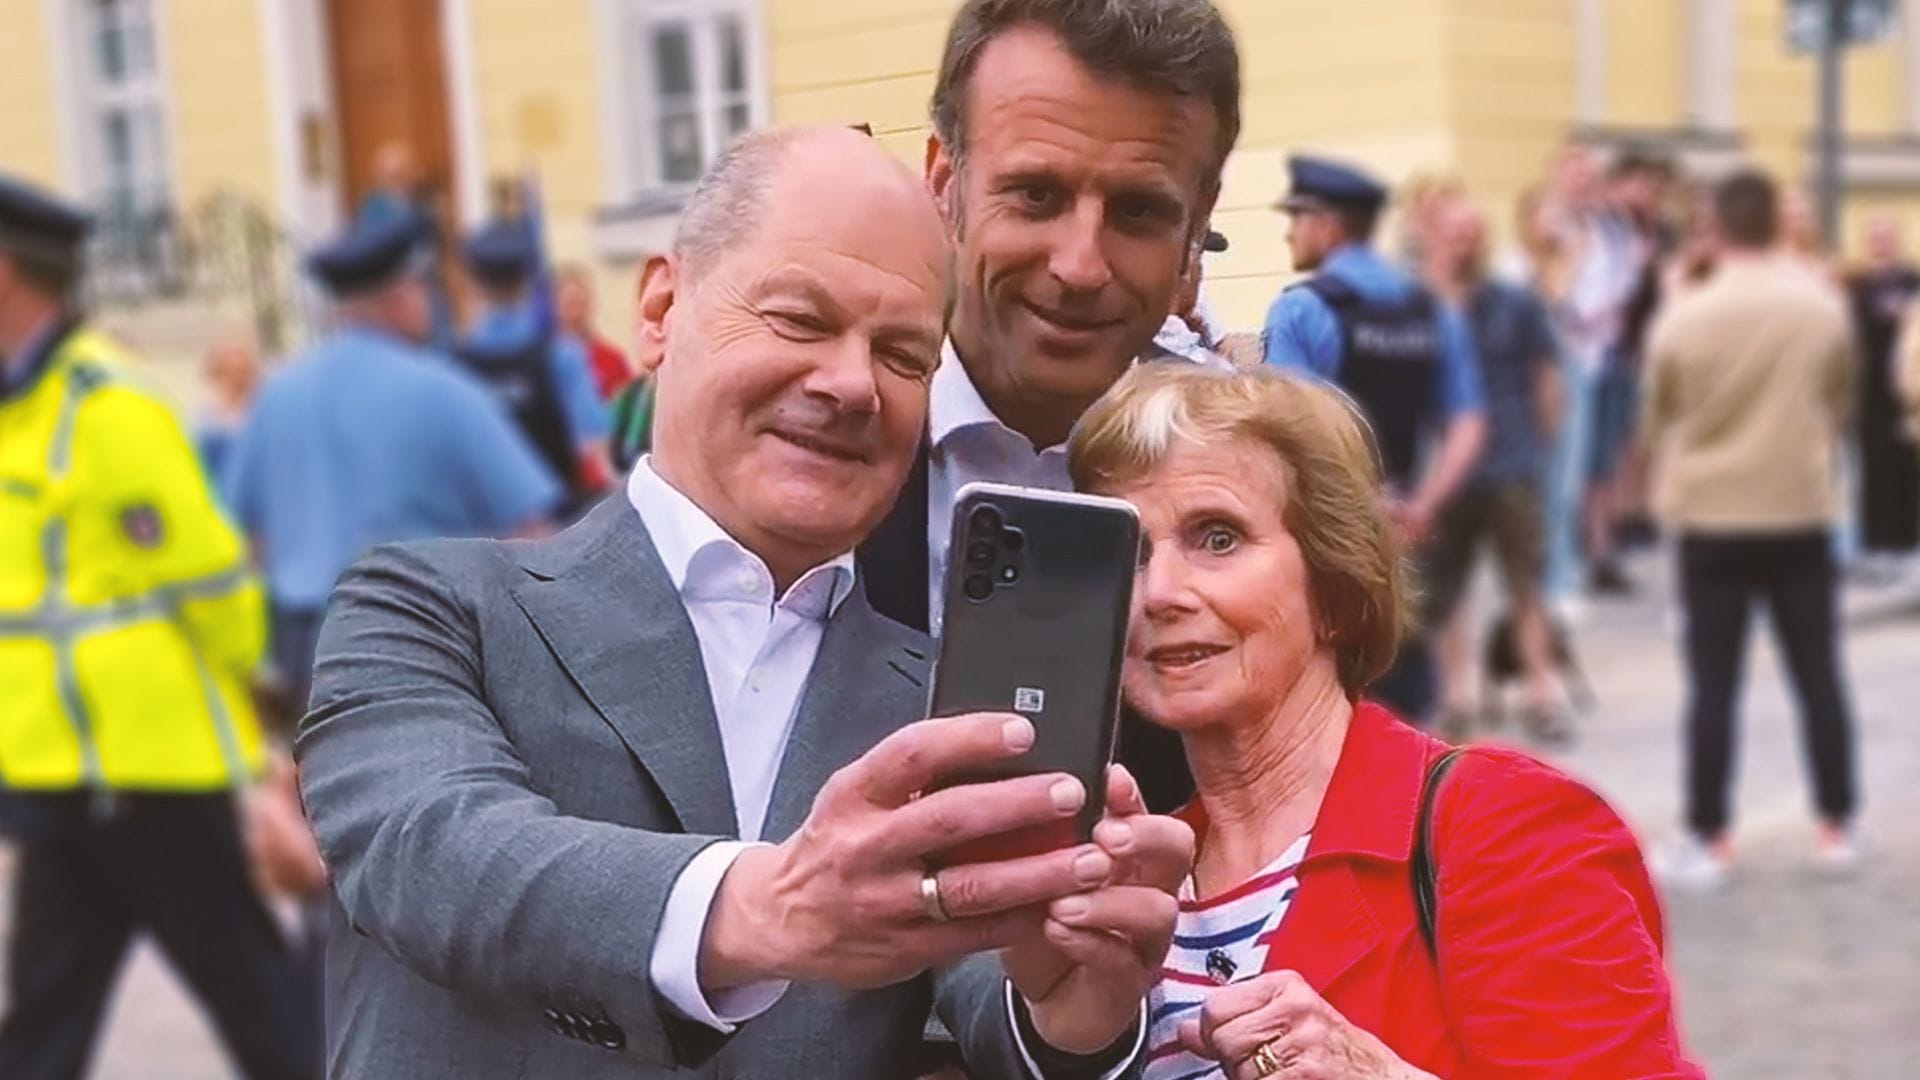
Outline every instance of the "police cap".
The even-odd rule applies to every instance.
[[[495,222],[479,229],[467,238],[463,252],[465,265],[472,276],[484,286],[496,289],[512,289],[523,283],[532,276],[537,268],[538,252],[528,229],[518,222]]]
[[[1290,189],[1276,207],[1284,211],[1337,209],[1370,212],[1379,210],[1388,198],[1388,187],[1363,170],[1331,159],[1302,155],[1288,158]]]
[[[16,177],[0,173],[0,252],[16,253],[48,262],[70,265],[77,260],[79,248],[91,228],[91,217],[83,211]]]
[[[422,270],[431,260],[426,222],[419,214],[408,213],[372,222],[357,223],[330,243],[313,251],[306,262],[309,270],[338,298],[374,292],[402,277]]]

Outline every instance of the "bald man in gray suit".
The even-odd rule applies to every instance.
[[[640,297],[640,353],[659,389],[654,454],[638,463],[626,489],[562,536],[535,542],[444,541],[379,549],[342,579],[322,632],[313,703],[297,745],[305,798],[339,901],[329,972],[329,1074],[341,1077],[817,1077],[853,1080],[909,1077],[930,1007],[954,1034],[975,1077],[1115,1077],[1139,1068],[1143,997],[1171,939],[1177,886],[1191,865],[1192,833],[1179,821],[1145,814],[1131,778],[1116,768],[1093,843],[1040,856],[931,870],[955,843],[1069,817],[1089,793],[1060,773],[940,791],[940,778],[1019,755],[1033,738],[1026,719],[987,714],[925,721],[926,639],[873,613],[854,581],[853,549],[891,505],[920,437],[950,281],[941,225],[922,185],[868,139],[847,130],[758,133],[725,153],[688,205],[673,253],[647,264]]]

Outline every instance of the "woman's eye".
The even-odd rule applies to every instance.
[[[1205,550],[1213,554],[1225,554],[1231,552],[1237,546],[1238,536],[1234,531],[1223,526],[1214,526],[1207,529],[1203,535],[1202,542]]]

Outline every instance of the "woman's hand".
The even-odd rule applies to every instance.
[[[1188,1051],[1220,1062],[1229,1080],[1435,1080],[1396,1057],[1376,1036],[1348,1022],[1293,971],[1279,971],[1218,989],[1205,1003],[1198,1019],[1183,1022],[1179,1035]]]

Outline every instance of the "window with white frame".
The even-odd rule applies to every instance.
[[[86,182],[107,228],[141,231],[158,227],[172,202],[164,87],[160,69],[156,29],[158,0],[72,0],[76,5],[77,72],[79,143]]]
[[[622,174],[627,195],[692,186],[729,140],[763,121],[765,91],[757,0],[615,0],[619,35],[614,60],[625,70],[625,107],[621,116]]]

